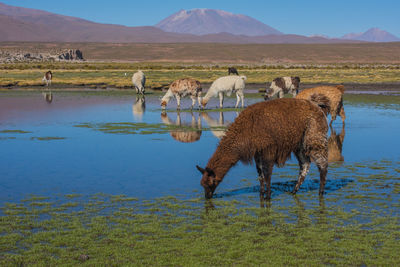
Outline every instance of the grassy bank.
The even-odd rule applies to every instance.
[[[159,89],[167,86],[174,80],[185,77],[191,77],[197,79],[203,83],[210,83],[216,79],[227,74],[227,70],[225,66],[223,67],[214,65],[209,67],[203,66],[175,65],[139,64],[131,65],[124,63],[84,64],[82,63],[76,64],[72,63],[68,64],[32,64],[10,64],[8,67],[4,65],[0,69],[0,87],[7,88],[21,88],[33,86],[41,86],[44,84],[41,80],[46,70],[51,69],[53,72],[53,79],[52,88],[78,87],[95,88],[132,88],[131,76],[137,69],[141,69],[145,72],[147,79],[146,88]],[[334,84],[343,83],[395,83],[400,82],[400,69],[395,67],[343,67],[331,68],[326,66],[322,67],[316,67],[300,68],[294,67],[286,68],[282,67],[274,68],[264,67],[238,66],[239,74],[248,76],[247,83],[262,83],[271,82],[275,77],[286,76],[299,76],[302,83],[330,83]]]
[[[92,196],[69,194],[55,198],[32,196],[19,202],[4,204],[0,221],[0,266],[68,266],[80,264],[91,266],[145,265],[150,266],[230,266],[234,265],[309,266],[331,265],[348,266],[398,266],[400,262],[400,224],[398,195],[400,191],[398,162],[385,160],[377,162],[362,162],[340,167],[330,166],[331,178],[327,184],[327,193],[322,200],[317,197],[318,182],[306,181],[296,198],[287,193],[288,187],[273,182],[273,200],[267,203],[258,201],[256,192],[243,195],[221,198],[205,201],[202,197],[184,200],[171,196],[145,200],[139,200],[133,196],[96,194]]]

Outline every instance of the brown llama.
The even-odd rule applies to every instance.
[[[53,75],[51,71],[50,70],[46,72],[42,80],[42,81],[46,82],[46,86],[47,86],[51,85],[52,79],[52,75]]]
[[[172,97],[175,97],[177,102],[177,109],[180,110],[180,102],[182,97],[189,95],[192,100],[191,110],[193,109],[197,97],[199,108],[201,107],[201,99],[202,87],[200,82],[194,79],[190,78],[179,79],[174,81],[170,86],[167,92],[161,100],[161,105],[162,109],[166,109],[168,103]]]
[[[246,164],[255,161],[260,183],[260,195],[267,199],[271,199],[271,176],[274,165],[283,166],[293,151],[299,163],[300,169],[297,183],[292,192],[296,193],[303,182],[309,169],[311,161],[315,161],[320,173],[320,183],[319,194],[323,195],[326,179],[328,162],[327,135],[328,127],[326,117],[322,109],[318,107],[316,103],[329,106],[329,101],[326,97],[319,95],[314,95],[311,101],[292,98],[277,99],[254,104],[243,110],[227,130],[226,134],[220,141],[217,149],[208,162],[206,168],[196,167],[203,175],[200,183],[204,188],[206,198],[212,198],[215,189],[219,185],[230,168],[237,164],[239,160]]]
[[[343,106],[343,95],[345,90],[343,85],[339,85],[335,86],[323,86],[306,89],[300,92],[295,98],[302,99],[310,99],[311,95],[316,94],[321,94],[327,97],[330,101],[330,109],[328,113],[331,113],[331,117],[330,126],[335,119],[338,114],[341,117],[343,125],[345,122],[345,112]]]

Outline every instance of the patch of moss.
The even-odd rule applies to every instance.
[[[44,141],[59,140],[63,140],[67,138],[63,137],[53,137],[50,136],[46,137],[32,137],[29,139],[34,140]]]
[[[75,127],[82,128],[86,128],[98,131],[105,133],[118,134],[160,134],[167,133],[171,131],[199,131],[199,129],[195,127],[186,126],[184,125],[180,126],[176,125],[168,125],[161,123],[151,123],[153,124],[145,123],[120,122],[118,123],[82,123],[73,126]],[[201,128],[202,131],[217,130],[222,130],[227,128],[222,126],[220,127],[207,127]]]
[[[7,130],[1,130],[0,133],[15,133],[22,134],[31,133],[33,132],[21,130],[11,130],[5,129]]]

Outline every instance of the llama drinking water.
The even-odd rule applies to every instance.
[[[236,103],[235,108],[237,108],[240,101],[241,100],[242,107],[244,107],[244,97],[245,81],[247,80],[246,76],[224,76],[214,81],[208,91],[204,97],[202,101],[202,106],[205,107],[211,97],[219,96],[220,108],[223,108],[224,93],[229,97],[232,93],[232,92],[236,93],[237,99]]]
[[[132,78],[132,82],[137,94],[144,94],[145,90],[145,86],[146,78],[144,74],[140,69],[139,71],[133,74]]]
[[[320,173],[320,196],[324,193],[328,163],[327,133],[328,129],[326,116],[319,106],[310,101],[292,98],[284,98],[254,104],[243,110],[227,130],[226,134],[221,140],[215,152],[208,162],[206,168],[196,167],[202,174],[201,184],[205,191],[205,198],[211,198],[216,188],[222,181],[227,172],[239,161],[250,164],[254,158],[260,182],[260,195],[270,200],[271,194],[271,177],[274,164],[282,167],[293,151],[299,163],[300,169],[297,183],[292,192],[296,193],[303,182],[310,167],[311,160],[317,165]],[[330,101],[325,97],[318,95],[314,95],[312,101],[328,106]]]
[[[184,78],[175,81],[171,84],[167,92],[161,100],[161,105],[162,109],[165,109],[169,101],[173,97],[175,97],[177,101],[177,109],[180,109],[180,101],[182,97],[189,95],[192,100],[191,108],[193,109],[197,98],[199,106],[200,107],[202,87],[200,82],[194,79],[190,78]]]

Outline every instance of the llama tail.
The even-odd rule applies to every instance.
[[[343,85],[336,85],[336,87],[340,92],[341,90],[342,95],[344,93],[345,89]]]
[[[247,77],[245,76],[241,76],[239,77],[245,81],[247,80]]]
[[[316,93],[314,94],[312,94],[310,98],[310,101],[317,105],[322,109],[325,114],[325,115],[329,114],[331,103],[329,99],[329,98],[322,94]]]

